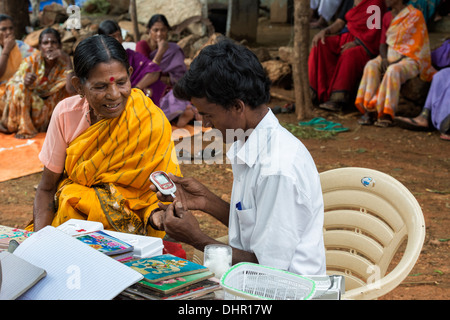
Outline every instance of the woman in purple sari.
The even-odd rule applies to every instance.
[[[187,70],[184,60],[185,58],[183,50],[175,43],[167,41],[170,28],[165,15],[157,14],[151,17],[147,25],[147,29],[149,34],[148,40],[142,40],[136,43],[136,51],[147,57],[161,68],[161,75],[160,80],[154,90],[160,92],[164,92],[158,103],[152,99],[165,113],[170,121],[178,117],[177,126],[183,126],[195,117],[198,118],[195,108],[185,101],[179,100],[173,96],[172,88],[185,73]]]
[[[171,86],[168,84],[171,79],[163,74],[162,64],[148,58],[148,56],[130,49],[126,49],[130,66],[134,69],[129,79],[133,87],[141,89],[145,94],[151,98],[154,103],[162,109],[169,121],[180,127],[185,126],[190,120],[194,119],[195,109],[187,102],[176,99],[173,95]],[[110,36],[123,43],[123,38],[120,26],[114,20],[106,20],[99,24],[98,33]],[[183,58],[184,71],[186,69]],[[184,73],[177,78],[178,81]]]
[[[440,47],[432,52],[431,55],[433,65],[439,70],[433,77],[426,101],[421,113],[416,118],[398,117],[397,116],[396,121],[398,125],[404,128],[412,130],[429,130],[431,125],[440,131],[440,138],[444,140],[450,141],[450,39],[447,39]]]

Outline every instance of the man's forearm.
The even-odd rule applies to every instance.
[[[223,223],[224,225],[228,226],[229,216],[230,204],[211,192],[210,195],[208,195],[206,203],[206,207],[204,211]]]

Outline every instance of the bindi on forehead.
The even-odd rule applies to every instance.
[[[109,80],[111,81],[109,82],[114,82],[115,80],[115,78],[111,76]]]

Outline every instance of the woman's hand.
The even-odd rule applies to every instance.
[[[25,77],[24,78],[24,83],[25,87],[28,87],[32,85],[36,80],[37,79],[37,75],[33,73],[26,73]]]
[[[326,29],[324,29],[320,31],[313,37],[312,42],[312,47],[317,46],[317,45],[320,40],[322,44],[325,44],[325,38],[327,33]]]
[[[2,40],[3,44],[2,48],[3,47],[2,53],[6,54],[10,55],[9,54],[12,50],[16,44],[14,34],[12,34],[6,37],[3,36],[3,33],[2,35],[3,39]]]
[[[168,49],[169,47],[169,43],[166,39],[162,38],[157,40],[156,39],[157,47],[157,52],[153,60],[153,62],[154,62],[159,65],[161,62],[165,53]]]
[[[380,69],[381,74],[384,74],[386,71],[389,65],[390,65],[387,59],[388,58],[384,58],[381,60]]]
[[[59,59],[57,58],[62,58],[63,61],[67,61],[66,60],[61,49],[57,49],[55,50],[51,50],[47,51],[45,55],[45,59],[50,60],[48,61],[53,61]]]
[[[359,45],[354,41],[350,41],[352,42],[348,42],[341,46],[341,53],[342,53],[347,50],[351,48],[353,48]]]

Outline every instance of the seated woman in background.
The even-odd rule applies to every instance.
[[[183,50],[175,43],[168,41],[168,35],[170,28],[168,21],[164,15],[157,14],[151,17],[147,25],[148,34],[149,34],[148,40],[142,40],[136,43],[136,51],[147,57],[156,64],[160,66],[161,72],[159,81],[152,85],[152,99],[164,112],[169,120],[179,127],[182,127],[192,120],[196,119],[200,119],[195,108],[188,102],[177,99],[173,94],[172,88],[185,73],[187,68],[184,62],[185,58]]]
[[[358,122],[363,125],[369,125],[374,124],[383,128],[391,125],[395,116],[395,111],[398,105],[401,85],[408,80],[418,76],[424,81],[431,81],[435,71],[431,64],[430,46],[426,24],[421,12],[410,5],[406,5],[407,0],[386,0],[387,5],[391,8],[392,20],[386,34],[386,44],[378,57],[368,62],[364,70],[364,74],[359,87],[355,105],[363,115]]]
[[[30,225],[27,229],[36,231],[48,225],[57,226],[70,219],[81,219],[102,222],[105,229],[137,234],[162,237],[164,233],[153,229],[148,222],[153,209],[158,209],[158,200],[155,193],[151,191],[149,177],[152,172],[159,170],[179,175],[180,171],[171,137],[172,131],[169,123],[161,110],[140,90],[131,88],[129,77],[132,72],[125,49],[118,41],[108,36],[98,35],[83,40],[77,47],[74,54],[74,67],[75,75],[72,80],[74,87],[79,95],[68,98],[59,103],[55,109],[39,158],[44,165],[43,175],[36,192],[34,207],[34,225]]]
[[[396,123],[400,126],[407,129],[420,131],[423,130],[428,130],[431,124],[438,130],[440,131],[440,138],[444,140],[450,141],[450,66],[437,72],[433,77],[424,107],[420,115],[414,118],[400,117],[396,117]]]
[[[153,97],[152,85],[156,83],[159,79],[161,71],[160,67],[155,63],[140,53],[137,52],[130,49],[126,49],[129,63],[133,70],[133,71],[130,77],[131,86],[142,90],[147,96],[151,98],[155,104],[159,103],[158,97]],[[98,34],[109,36],[114,38],[123,44],[123,38],[120,26],[114,20],[105,20],[99,24]]]
[[[35,49],[20,40],[15,40],[14,33],[14,26],[12,18],[4,14],[0,14],[0,97],[4,97],[7,82],[15,73],[18,69],[22,61],[33,53]],[[0,116],[1,118],[3,104],[0,103]]]
[[[72,69],[70,57],[61,49],[61,43],[60,34],[55,29],[47,28],[40,33],[39,40],[39,50],[36,51],[22,62],[18,70],[6,84],[6,95],[1,99],[4,105],[2,117],[0,121],[0,132],[7,133],[16,133],[17,138],[25,139],[33,137],[39,132],[43,132],[47,129],[53,110],[58,102],[75,93],[70,81]]]
[[[309,57],[308,66],[309,80],[312,91],[312,97],[314,104],[319,104],[320,108],[332,111],[339,111],[346,105],[350,103],[351,99],[355,94],[362,75],[365,64],[378,54],[381,31],[377,27],[368,28],[367,23],[373,13],[368,7],[376,6],[380,9],[380,13],[384,15],[385,9],[384,0],[345,0],[338,18],[333,24],[317,33],[312,40],[312,47]]]

